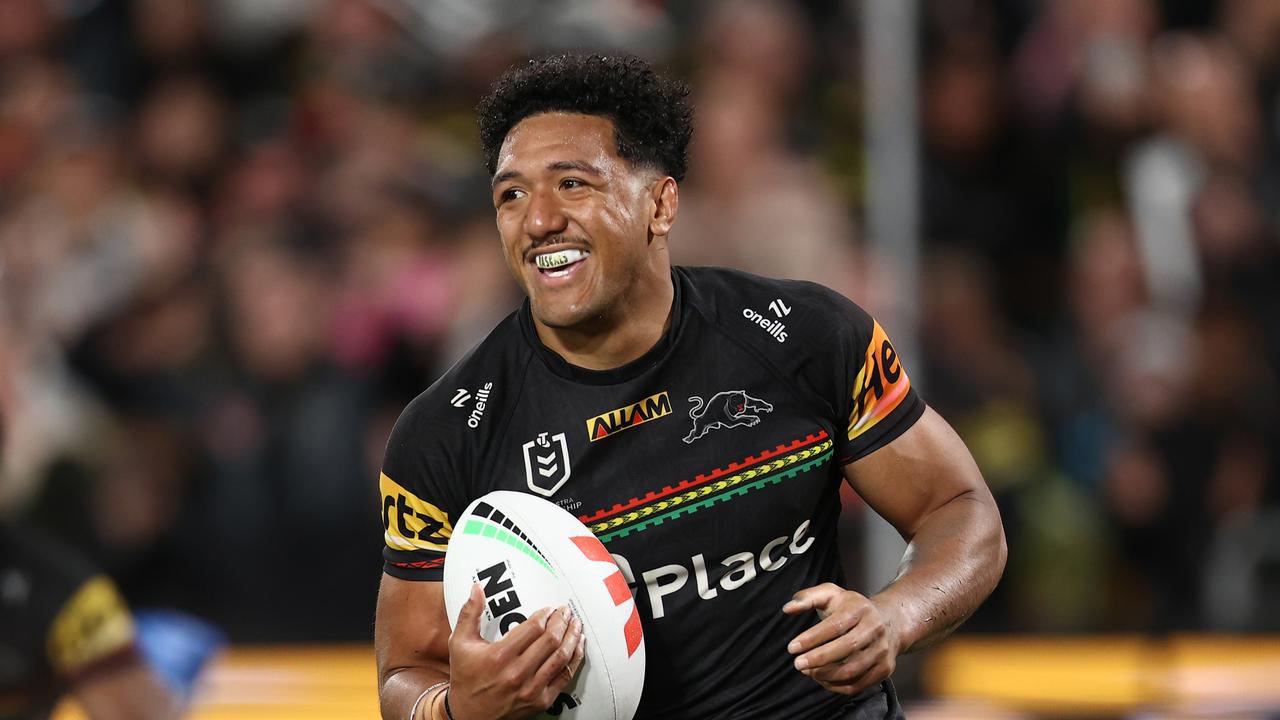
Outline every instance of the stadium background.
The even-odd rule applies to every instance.
[[[0,0],[0,376],[9,436],[0,485],[0,515],[53,529],[116,576],[133,606],[175,608],[217,624],[231,641],[196,695],[194,717],[375,717],[370,636],[381,546],[376,481],[381,448],[397,412],[519,300],[500,258],[470,108],[500,69],[533,51],[584,46],[634,51],[689,80],[699,120],[673,248],[676,261],[824,281],[876,312],[915,302],[918,313],[890,335],[912,335],[916,353],[903,359],[926,396],[968,441],[1003,509],[1011,556],[1001,587],[952,642],[904,663],[900,680],[919,717],[1060,715],[1265,717],[1280,710],[1280,590],[1280,282],[1280,3],[1273,0],[922,0],[917,4],[919,265],[899,267],[869,249],[865,63],[862,2],[686,2],[654,0]],[[849,517],[852,570],[859,571],[857,509]]]

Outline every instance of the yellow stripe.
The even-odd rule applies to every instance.
[[[452,525],[446,512],[417,496],[391,479],[387,474],[380,473],[380,487],[383,498],[384,540],[389,548],[402,551],[425,550],[444,552],[452,532]],[[403,533],[401,523],[409,532]]]
[[[113,582],[105,576],[95,576],[82,585],[60,611],[51,626],[47,639],[47,651],[52,666],[61,674],[71,674],[128,646],[134,641],[134,626],[126,605]]]
[[[822,443],[792,454],[749,469],[745,471],[671,497],[663,499],[603,522],[597,523],[589,527],[594,535],[629,524],[688,502],[714,494],[762,475],[768,474],[787,466],[797,463],[824,452],[832,446],[832,440],[827,440]]]

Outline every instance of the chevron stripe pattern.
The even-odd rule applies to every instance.
[[[746,458],[742,460],[633,500],[580,518],[602,542],[645,530],[655,526],[770,485],[775,485],[825,463],[831,458],[833,443],[825,431],[818,432]]]

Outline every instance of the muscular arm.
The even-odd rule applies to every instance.
[[[413,704],[422,692],[435,683],[449,679],[449,633],[444,604],[442,583],[405,581],[383,574],[378,597],[375,627],[375,650],[378,673],[380,709],[384,720],[405,720]]]
[[[458,614],[456,632],[449,633],[442,582],[403,582],[384,573],[380,588],[375,627],[375,650],[379,680],[380,707],[383,720],[405,720],[418,697],[432,685],[443,680],[450,680],[449,699],[455,720],[526,718],[546,709],[581,666],[585,651],[581,623],[565,607],[540,609],[493,644],[480,637],[479,626],[485,600],[477,584]],[[425,701],[414,720],[426,720],[434,716]]]
[[[901,642],[901,652],[922,648],[946,636],[968,617],[993,590],[1003,571],[1006,558],[1005,537],[996,505],[967,448],[943,418],[930,408],[912,428],[880,450],[845,467],[845,478],[875,511],[888,520],[909,543],[894,582],[871,599],[889,615]]]
[[[1002,573],[1006,558],[1005,538],[996,505],[966,447],[947,423],[929,408],[910,429],[884,447],[844,467],[845,478],[876,512],[887,519],[909,543],[895,580],[872,598],[828,583],[800,591],[782,610],[793,615],[815,609],[821,620],[799,636],[788,646],[798,669],[832,691],[853,695],[891,675],[899,654],[939,641],[966,619],[991,592]]]

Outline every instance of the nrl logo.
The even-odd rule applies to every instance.
[[[559,433],[548,439],[548,433],[539,433],[537,438],[523,444],[524,461],[528,488],[534,492],[547,497],[552,496],[570,477],[571,472],[565,432]]]

